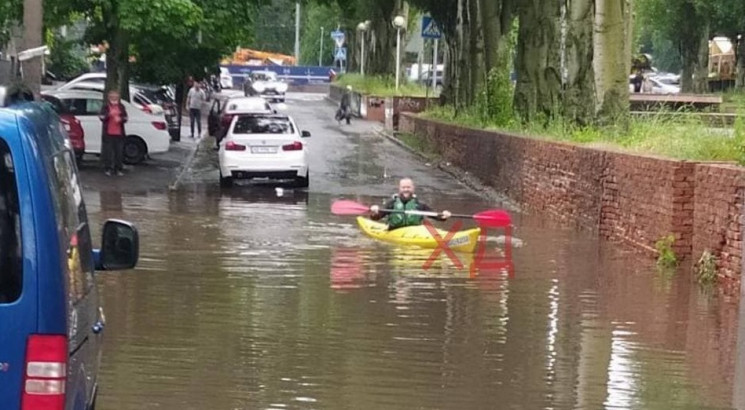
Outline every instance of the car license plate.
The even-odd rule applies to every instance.
[[[260,154],[271,153],[275,153],[277,152],[277,148],[272,146],[253,146],[255,147],[251,147],[251,152],[254,153]]]

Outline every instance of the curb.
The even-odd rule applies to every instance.
[[[395,136],[393,132],[386,131],[383,127],[376,127],[374,133],[387,139],[422,160],[432,163],[433,166],[449,175],[467,187],[474,191],[478,195],[490,200],[500,202],[507,208],[515,212],[522,212],[520,206],[507,198],[506,195],[499,194],[496,190],[487,186],[481,182],[475,182],[468,180],[471,178],[476,178],[456,167],[443,166],[442,162],[436,158],[430,157],[409,146]]]
[[[186,161],[175,181],[169,186],[169,190],[172,191],[177,190],[180,183],[187,170],[190,169],[196,155],[203,143],[204,137],[202,137]]]

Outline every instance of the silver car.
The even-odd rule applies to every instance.
[[[255,71],[250,74],[251,84],[254,91],[259,95],[263,97],[267,97],[273,100],[281,102],[285,102],[285,93],[287,92],[288,86],[284,81],[278,79],[277,74],[272,71],[264,70],[266,71]]]

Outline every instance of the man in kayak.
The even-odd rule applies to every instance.
[[[384,205],[384,209],[405,210],[412,210],[432,212],[431,208],[427,204],[420,202],[414,193],[415,188],[412,179],[408,178],[400,179],[399,186],[399,193],[396,195]],[[419,215],[405,214],[402,212],[381,211],[378,205],[374,205],[370,208],[372,220],[379,220],[387,216],[389,230],[410,226],[422,225],[423,220],[423,216]],[[432,218],[441,221],[447,220],[451,215],[450,211],[444,210],[440,215]]]

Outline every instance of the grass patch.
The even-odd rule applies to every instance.
[[[656,242],[655,247],[658,252],[657,267],[662,270],[668,270],[676,268],[678,263],[676,255],[671,246],[675,243],[675,238],[673,235],[669,235],[662,238]]]
[[[525,125],[513,120],[503,124],[495,124],[484,120],[475,109],[465,109],[458,112],[451,106],[439,106],[422,113],[423,117],[469,127],[510,132],[537,139],[568,142],[605,149],[617,150],[641,154],[652,154],[678,159],[706,161],[733,161],[745,166],[745,121],[739,116],[733,128],[711,128],[701,118],[691,115],[673,116],[666,112],[651,113],[645,118],[631,117],[628,130],[615,127],[582,127],[559,120],[549,121],[545,126],[543,121],[536,121]],[[739,114],[745,114],[745,110],[740,110]]]
[[[695,273],[698,283],[705,286],[709,286],[715,283],[717,278],[716,271],[716,257],[711,254],[707,249],[702,255],[696,264],[695,269]]]
[[[406,96],[423,97],[427,96],[427,88],[415,83],[408,83],[404,77],[400,78],[398,93],[395,88],[395,76],[363,76],[359,74],[349,73],[341,75],[335,80],[334,84],[345,87],[350,84],[354,91],[372,96],[384,97],[395,96]],[[430,88],[429,97],[435,96]]]

